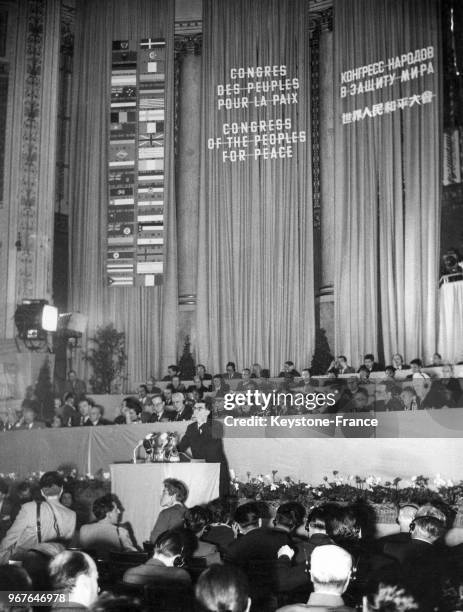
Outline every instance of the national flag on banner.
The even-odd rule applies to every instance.
[[[141,67],[142,72],[154,73],[158,73],[165,74],[165,62],[161,61],[148,61],[146,64],[147,71],[143,68],[145,67]]]
[[[163,225],[164,221],[164,215],[162,214],[146,214],[145,212],[145,214],[137,216],[137,222],[140,224],[148,223],[152,223],[156,224]]]
[[[163,194],[164,192],[164,187],[162,186],[150,186],[144,185],[138,187],[138,195],[147,194]]]
[[[163,145],[158,147],[148,147],[146,148],[140,147],[138,151],[138,156],[140,160],[150,159],[157,158],[164,158],[164,149]]]
[[[153,186],[162,186],[164,182],[164,173],[147,172],[149,173],[139,173],[138,177],[138,181],[144,183],[153,183]]]
[[[131,140],[127,140],[125,141],[119,141],[115,143],[110,142],[109,154],[109,158],[110,166],[125,162],[130,162],[134,163],[135,155],[135,142]]]
[[[118,197],[125,196],[133,196],[133,186],[129,186],[131,187],[120,187],[110,188],[110,196]]]
[[[134,243],[134,237],[135,236],[132,235],[128,236],[109,236],[107,240],[108,241],[108,245],[126,245],[126,246],[135,244]]]
[[[123,277],[108,275],[108,285],[113,287],[118,286],[133,286],[134,284],[134,280],[133,276]]]
[[[144,246],[140,246],[137,250],[137,260],[148,260],[151,258],[155,258],[152,260],[160,260],[163,258],[164,248],[162,245],[148,245]]]
[[[165,103],[164,98],[144,97],[139,98],[139,110],[158,109],[164,109]]]
[[[108,223],[108,233],[107,235],[112,237],[121,236],[125,237],[133,235],[134,231],[134,223]]]
[[[117,207],[110,206],[108,209],[108,223],[129,223],[134,221],[134,217],[135,215],[133,207]]]
[[[165,72],[165,62],[166,54],[165,47],[157,47],[150,50],[143,48],[139,49],[138,56],[139,66],[140,72],[147,72],[146,67],[148,63],[156,62],[162,64]]]
[[[139,147],[156,147],[164,145],[164,133],[158,133],[144,134],[140,133],[139,138]]]
[[[163,272],[163,262],[152,262],[146,261],[148,262],[137,262],[137,274],[159,274]]]
[[[124,261],[133,260],[135,255],[135,251],[134,247],[126,247],[118,248],[112,247],[108,249],[108,260],[120,260]]]
[[[119,111],[111,111],[110,116],[111,123],[135,123],[137,119],[136,111],[124,110]]]
[[[164,133],[164,121],[154,121],[152,122],[139,122],[139,133],[142,134],[160,133]]]
[[[159,245],[164,243],[164,242],[163,238],[146,237],[142,237],[137,239],[137,245]]]
[[[164,190],[162,189],[158,191],[146,189],[140,190],[138,192],[138,196],[139,206],[143,206],[142,202],[148,200],[153,200],[156,206],[157,201],[162,201],[164,198]]]
[[[138,166],[139,171],[141,172],[145,171],[164,170],[164,159],[148,159],[144,160],[140,160]]]
[[[154,49],[160,49],[165,47],[166,43],[165,39],[161,38],[150,38],[146,39],[141,39],[140,42],[140,48],[143,49],[153,50]]]
[[[132,198],[111,198],[109,201],[109,205],[112,206],[123,206],[134,205],[135,203],[133,196]]]
[[[151,110],[139,110],[139,122],[149,122],[164,121],[164,110],[158,109]]]
[[[154,97],[160,97],[165,98],[165,92],[164,83],[159,83],[144,81],[139,82],[139,90],[141,95],[150,95]]]
[[[125,187],[129,185],[133,185],[135,178],[135,172],[114,170],[109,170],[109,183],[111,188],[116,188],[114,187],[119,186]]]
[[[113,71],[111,77],[111,87],[120,87],[129,86],[136,87],[136,72],[132,70],[127,70],[125,71]]]
[[[127,40],[115,40],[117,41],[112,41],[112,51],[128,51],[129,49],[129,41]]]
[[[141,220],[142,222],[144,216],[148,217],[159,216],[164,216],[164,207],[162,206],[155,206],[151,207],[143,207],[137,211],[137,220]]]
[[[112,56],[112,66],[116,68],[122,67],[127,68],[132,68],[136,69],[137,53],[136,51],[120,50],[122,51],[113,51]]]
[[[121,86],[111,88],[111,103],[117,102],[121,102],[134,101],[136,98],[136,91],[134,87],[127,86],[121,87]]]
[[[123,140],[134,139],[136,132],[136,123],[111,123],[110,128],[110,137],[111,141],[118,140]]]

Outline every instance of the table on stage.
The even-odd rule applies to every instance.
[[[187,507],[206,503],[219,496],[219,483],[220,463],[156,463],[134,464],[110,464],[112,492],[118,496],[124,508],[123,521],[130,522],[139,545],[148,538],[160,511],[160,500],[163,487],[163,481],[167,478],[174,478],[183,481],[188,489],[189,493],[186,503]]]

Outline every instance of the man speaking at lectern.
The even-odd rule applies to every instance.
[[[192,459],[202,459],[210,463],[220,463],[219,497],[225,497],[229,495],[229,473],[228,464],[225,455],[221,438],[214,436],[212,429],[211,410],[208,404],[201,402],[195,404],[192,418],[194,422],[188,426],[184,435],[178,445],[178,451],[184,453],[187,449],[191,450]]]

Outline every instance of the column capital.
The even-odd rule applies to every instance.
[[[175,34],[175,53],[176,57],[180,59],[187,55],[201,55],[202,49],[202,33],[200,32],[195,34]]]

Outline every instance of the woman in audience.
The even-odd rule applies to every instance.
[[[392,364],[395,369],[400,371],[401,370],[406,370],[411,369],[409,365],[404,363],[404,359],[403,359],[402,355],[401,355],[397,353],[392,356]]]
[[[231,520],[231,509],[229,501],[226,499],[219,498],[212,501],[206,506],[211,515],[211,522],[208,528],[203,535],[203,540],[216,545],[221,552],[234,540],[234,533],[230,524]]]
[[[259,379],[263,377],[261,364],[257,363],[255,363],[252,365],[251,372],[251,378],[255,378]]]
[[[97,521],[94,523],[83,525],[80,531],[80,542],[82,547],[88,549],[94,549],[107,554],[111,551],[137,551],[126,528],[120,525],[120,520],[122,513],[121,505],[117,497],[112,494],[107,494],[95,500],[92,509]]]
[[[195,375],[193,381],[194,384],[188,387],[188,393],[192,393],[196,390],[195,398],[197,398],[196,401],[200,401],[203,399],[204,395],[208,390],[208,388],[204,386],[202,380],[199,375]]]
[[[227,566],[213,565],[202,573],[198,580],[195,592],[198,603],[202,612],[249,612],[251,604],[251,600],[249,596],[249,585],[246,577],[240,569]]]
[[[197,545],[193,553],[193,557],[199,559],[203,559],[207,566],[215,563],[220,563],[221,559],[216,545],[204,540],[203,536],[208,527],[211,524],[212,518],[210,513],[207,509],[200,506],[194,506],[186,511],[184,518],[184,527],[188,530],[195,536]]]
[[[409,411],[414,411],[420,408],[420,401],[416,393],[414,388],[410,386],[406,386],[401,392],[400,397],[404,410]]]
[[[386,380],[395,380],[395,374],[396,370],[394,366],[390,365],[387,365],[385,369]]]
[[[62,417],[56,414],[55,414],[52,419],[51,424],[51,428],[59,428],[63,427],[63,422]]]
[[[230,387],[226,384],[223,378],[220,374],[215,374],[212,380],[212,391],[207,393],[208,396],[214,398],[222,398],[230,391]]]

